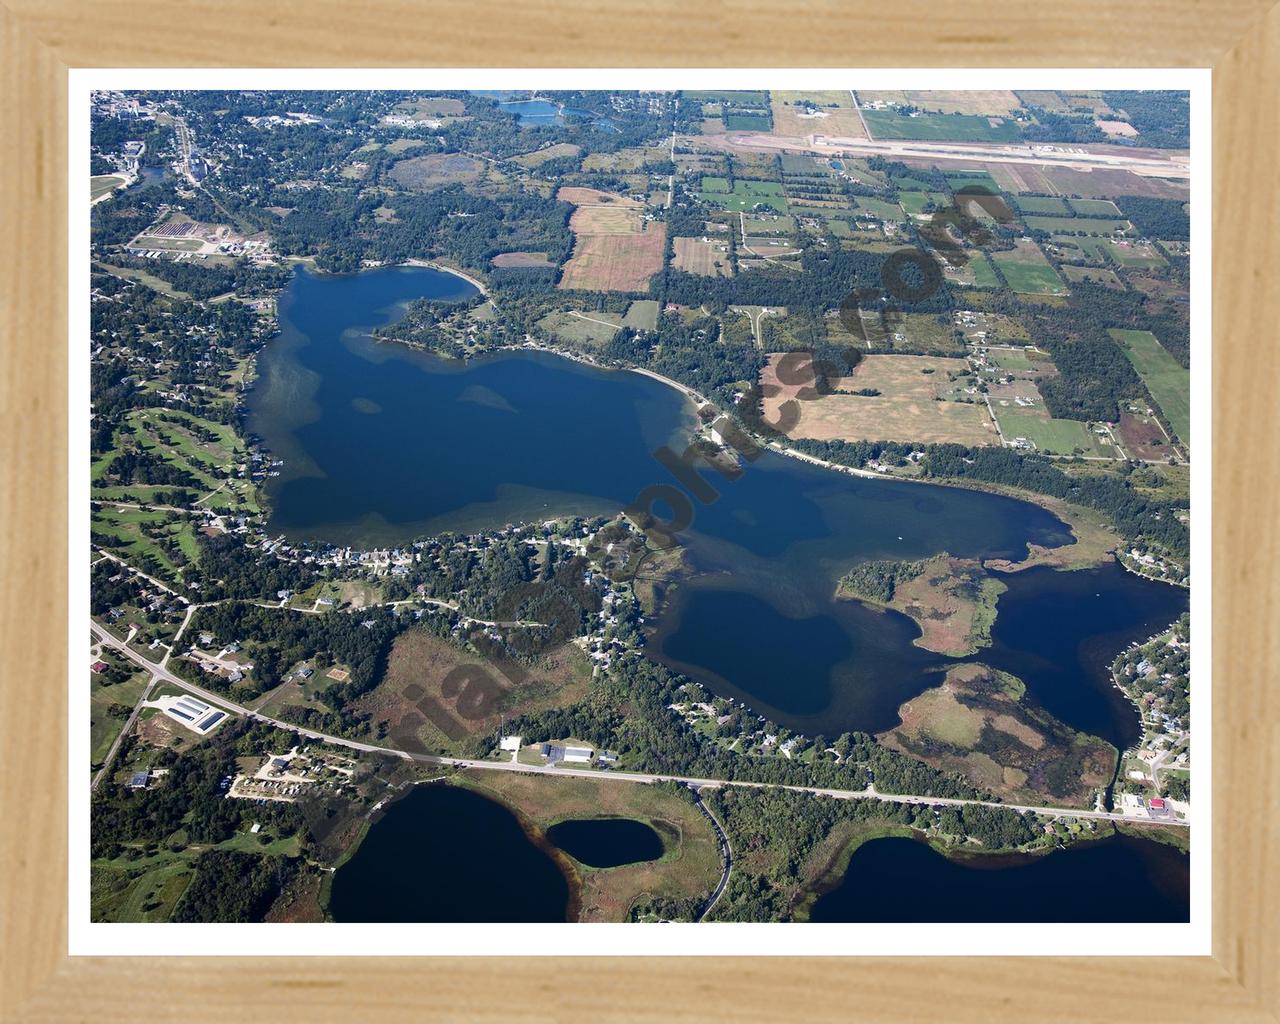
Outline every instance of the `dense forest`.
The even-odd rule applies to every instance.
[[[925,570],[922,562],[883,561],[874,560],[861,563],[841,578],[840,583],[842,589],[864,598],[886,604],[893,600],[897,585],[918,577]]]
[[[93,857],[110,858],[141,855],[157,849],[181,827],[191,843],[221,844],[256,821],[285,836],[302,828],[302,820],[294,805],[285,803],[256,804],[250,801],[226,800],[221,789],[221,780],[237,771],[235,757],[270,750],[282,752],[299,741],[269,726],[242,721],[228,723],[202,743],[182,753],[168,748],[156,753],[151,769],[170,769],[163,782],[137,792],[106,778],[95,794],[91,807],[91,852]],[[125,763],[136,738],[126,738],[120,760]]]
[[[1124,196],[1117,199],[1117,205],[1143,235],[1149,238],[1160,240],[1185,241],[1190,240],[1190,219],[1186,203],[1175,199],[1161,199],[1142,196]]]
[[[297,868],[293,861],[280,857],[258,856],[237,851],[212,849],[200,854],[195,863],[195,875],[176,907],[171,919],[177,922],[191,923],[212,922],[259,922]]]
[[[519,732],[528,743],[571,737],[626,754],[629,765],[639,771],[828,788],[863,789],[871,780],[880,791],[952,797],[976,797],[981,794],[957,775],[936,770],[878,744],[868,734],[847,732],[830,743],[834,756],[821,743],[812,763],[775,756],[753,756],[734,752],[686,727],[668,707],[679,700],[688,680],[638,654],[621,660],[610,672],[598,678],[594,692],[585,700],[568,708],[554,709],[508,722],[508,731]]]
[[[1137,141],[1140,145],[1162,148],[1185,149],[1189,147],[1190,133],[1190,97],[1188,92],[1145,90],[1125,90],[1121,91],[1105,91],[1102,96],[1112,108],[1124,111],[1139,134]]]

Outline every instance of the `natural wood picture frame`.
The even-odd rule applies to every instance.
[[[928,1021],[1056,1020],[1267,1021],[1280,1019],[1280,857],[1280,729],[1276,611],[1280,603],[1275,480],[1280,477],[1280,362],[1270,355],[1280,304],[1270,271],[1280,264],[1274,205],[1280,142],[1273,105],[1280,88],[1280,8],[1265,2],[1049,5],[814,2],[802,6],[647,4],[639,32],[632,12],[571,0],[540,8],[495,2],[375,3],[138,0],[129,4],[50,0],[6,0],[1,7],[4,148],[0,380],[0,631],[4,671],[0,679],[0,1005],[3,1021],[170,1019],[381,1020],[762,1020],[794,1015],[812,1019]],[[1213,67],[1214,694],[1213,956],[1200,958],[669,959],[71,958],[67,956],[67,443],[67,70],[74,67],[295,66],[678,66]]]

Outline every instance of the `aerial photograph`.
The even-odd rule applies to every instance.
[[[87,803],[90,923],[384,923],[766,923],[922,924],[1185,924],[1191,920],[1191,101],[1186,91],[867,90],[833,90],[96,90],[89,114],[89,270],[89,485],[89,646],[73,669],[73,737],[88,732]]]

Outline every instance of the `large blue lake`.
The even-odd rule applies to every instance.
[[[359,545],[395,544],[445,529],[475,530],[568,513],[614,515],[650,485],[676,482],[651,454],[665,442],[682,451],[694,418],[688,402],[672,388],[640,374],[591,368],[553,355],[512,351],[461,364],[368,338],[367,329],[393,321],[412,298],[457,301],[474,295],[471,284],[429,269],[394,268],[340,276],[299,272],[280,302],[281,334],[261,354],[248,425],[286,465],[270,487],[271,529],[297,539]],[[712,504],[697,504],[693,525],[679,536],[698,575],[675,586],[648,653],[792,729],[832,736],[850,729],[876,731],[896,725],[898,704],[939,681],[950,660],[912,646],[918,631],[909,618],[832,600],[836,580],[855,562],[876,558],[921,558],[944,550],[959,556],[1021,558],[1030,542],[1053,545],[1070,542],[1065,525],[1038,505],[956,488],[857,478],[767,452],[734,481],[708,475],[720,496]],[[1122,745],[1136,736],[1136,715],[1110,684],[1105,665],[1122,647],[1163,627],[1187,606],[1185,591],[1146,581],[1111,565],[1077,574],[1038,570],[1009,575],[990,648],[978,657],[1023,677],[1032,696],[1065,721]]]
[[[1169,923],[1189,921],[1190,856],[1167,845],[1126,835],[1117,835],[1041,855],[979,855],[951,860],[916,839],[895,837],[872,840],[856,849],[839,883],[818,898],[811,909],[811,922],[1154,922]]]

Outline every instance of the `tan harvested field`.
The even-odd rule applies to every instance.
[[[1118,137],[1132,137],[1138,134],[1135,128],[1127,122],[1121,121],[1100,119],[1094,122],[1107,136]]]
[[[721,875],[719,843],[705,815],[666,786],[621,784],[607,780],[500,772],[464,773],[462,784],[493,797],[516,810],[529,825],[541,832],[566,819],[610,817],[630,818],[648,823],[663,838],[664,852],[660,859],[604,869],[591,868],[565,857],[581,885],[580,922],[627,922],[633,906],[656,897],[700,903],[714,888]]]
[[[646,223],[642,234],[604,234],[576,235],[573,258],[565,265],[559,287],[563,289],[578,289],[598,291],[642,292],[648,289],[651,278],[661,270],[665,243],[663,224]]]
[[[632,210],[638,213],[644,209],[644,205],[628,197],[617,194],[579,186],[561,186],[556,195],[557,200],[574,205],[579,211],[587,209]]]
[[[732,270],[727,249],[727,243],[716,240],[686,237],[678,237],[673,240],[674,250],[673,265],[676,269],[704,276],[732,276]]]
[[[1127,170],[1108,168],[1081,170],[1064,167],[1048,167],[1043,174],[1053,185],[1052,194],[1076,195],[1086,198],[1110,198],[1127,195],[1189,200],[1189,182],[1135,174]]]
[[[575,238],[573,255],[564,268],[559,286],[563,289],[634,292],[647,290],[652,276],[661,270],[665,243],[664,224],[643,220],[643,205],[628,198],[592,189],[566,186],[559,190],[556,197],[577,207],[569,222]]]
[[[867,137],[861,118],[853,105],[850,93],[844,90],[832,90],[788,91],[772,90],[770,94],[773,119],[773,134],[782,137],[804,137],[815,134],[859,139]],[[819,108],[811,115],[805,107],[794,105],[801,100],[809,100]]]
[[[587,234],[636,234],[642,232],[644,223],[641,206],[637,204],[629,206],[616,205],[582,206],[575,211],[570,220],[570,228],[576,235]]]
[[[865,357],[850,376],[832,381],[833,389],[845,391],[875,389],[880,395],[832,394],[795,402],[800,416],[795,426],[785,432],[790,436],[822,440],[877,440],[928,443],[953,442],[968,445],[996,445],[1000,441],[985,405],[936,400],[939,392],[948,383],[948,373],[965,373],[968,369],[966,360],[942,357],[871,354]],[[773,354],[760,378],[768,397],[763,402],[768,422],[778,422],[782,404],[795,396],[803,384],[778,384],[776,368],[782,354]]]
[[[1058,195],[1060,191],[1045,174],[1045,169],[1040,165],[1025,163],[992,163],[984,165],[1001,190],[1017,194],[1026,193]]]
[[[577,145],[566,143],[559,143],[512,158],[514,162],[525,167],[535,167],[551,160],[566,157],[575,157],[581,153],[581,148]]]
[[[498,254],[492,258],[492,266],[499,268],[549,268],[555,265],[544,252],[509,252]]]
[[[1022,105],[1017,96],[1010,90],[917,91],[913,90],[878,91],[858,90],[859,102],[866,104],[878,101],[902,105],[911,105],[930,112],[970,114],[988,116],[1007,116]]]
[[[404,745],[398,737],[413,737],[426,750],[449,750],[476,734],[498,726],[501,716],[508,718],[573,703],[586,695],[592,670],[582,651],[568,644],[549,652],[518,687],[503,677],[490,662],[419,627],[402,633],[393,644],[385,673],[374,688],[351,706],[358,713],[368,713],[374,723],[388,722],[388,745]],[[463,717],[460,713],[461,699],[445,696],[442,690],[445,678],[457,667],[474,665],[495,682],[496,694],[478,717]],[[441,712],[440,723],[436,721],[435,707]]]

